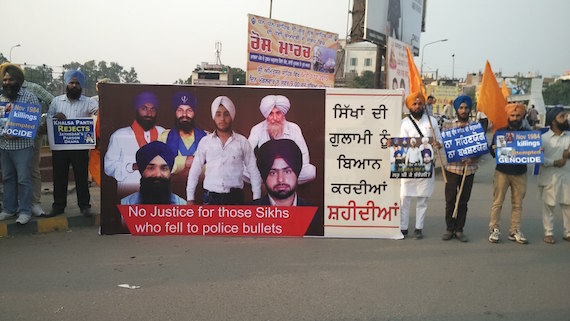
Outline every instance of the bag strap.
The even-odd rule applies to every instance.
[[[425,137],[424,136],[420,129],[416,123],[413,119],[411,115],[408,115],[409,118],[412,123],[418,132],[421,138]],[[428,119],[429,121],[429,118]]]

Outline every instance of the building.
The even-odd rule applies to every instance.
[[[192,73],[192,80],[191,84],[194,85],[221,86],[225,86],[231,83],[232,76],[231,78],[230,70],[227,66],[219,64],[210,64],[203,61],[200,65],[197,65],[196,69]]]

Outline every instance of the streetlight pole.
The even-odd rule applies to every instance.
[[[454,80],[454,60],[455,54],[452,54],[452,80]]]
[[[440,42],[444,42],[449,40],[446,38],[447,39],[442,39],[425,44],[422,48],[421,63],[420,73],[420,77],[423,77],[423,59],[425,48],[426,46]]]
[[[11,59],[12,51],[13,49],[17,47],[20,47],[21,45],[22,44],[19,44],[12,46],[10,50],[9,57],[10,62],[12,62],[12,57]]]

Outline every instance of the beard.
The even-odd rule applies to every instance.
[[[555,120],[556,127],[561,131],[568,131],[570,129],[570,125],[568,121],[563,121],[565,122],[559,123],[559,122]]]
[[[508,124],[508,126],[513,129],[518,129],[522,127],[522,119],[519,121],[510,121],[509,119]]]
[[[464,117],[458,114],[457,113],[457,117],[459,121],[464,122],[468,122],[469,118],[469,114],[466,114]]]
[[[2,87],[3,91],[3,95],[9,99],[11,101],[17,99],[18,93],[21,87],[21,86],[17,84],[13,85],[3,84]]]
[[[422,116],[424,112],[423,108],[418,111],[414,112],[415,111],[410,111],[410,113],[414,118],[419,120]]]
[[[144,117],[138,114],[136,116],[136,120],[137,122],[145,132],[151,129],[155,126],[156,118],[150,117]]]
[[[182,117],[180,118],[176,118],[175,120],[175,124],[178,129],[181,130],[186,133],[190,133],[193,130],[194,126],[194,119],[192,118],[186,117]]]
[[[268,189],[268,194],[272,196],[274,198],[279,199],[281,200],[286,199],[291,196],[295,193],[295,189],[288,186],[290,188],[286,189],[282,189],[278,190]],[[278,185],[273,188],[275,188],[280,185]]]
[[[267,130],[269,135],[271,139],[276,139],[282,135],[283,133],[284,125],[281,121],[280,123],[268,123],[267,126]]]
[[[141,177],[140,184],[140,191],[141,204],[170,204],[171,187],[170,186],[170,179],[164,178],[149,177],[147,178]]]
[[[81,96],[82,90],[83,89],[75,87],[71,88],[67,87],[66,90],[67,97],[74,100],[78,100]]]

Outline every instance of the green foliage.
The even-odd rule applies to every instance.
[[[555,105],[562,104],[560,105],[570,106],[570,80],[559,80],[549,86],[543,90],[543,98],[546,105]]]
[[[33,67],[23,65],[25,75],[25,79],[30,82],[36,83],[44,88],[54,96],[61,94],[63,91],[63,83],[61,79],[62,76],[57,74],[54,79],[54,72],[53,68],[45,65]]]
[[[84,64],[76,62],[72,62],[68,64],[64,64],[63,66],[65,70],[78,69],[84,73],[86,77],[85,88],[83,88],[83,94],[87,96],[93,96],[97,94],[95,87],[98,80],[105,78],[110,79],[110,82],[139,83],[135,69],[132,67],[127,71],[122,66],[115,62],[108,64],[104,61],[97,62],[94,60],[85,62]]]
[[[356,76],[353,81],[349,84],[349,87],[358,88],[374,88],[374,72],[370,71],[365,71],[360,75],[362,76]]]
[[[235,85],[245,85],[246,83],[246,72],[240,68],[231,68],[230,66],[230,72],[232,79],[232,84]]]

